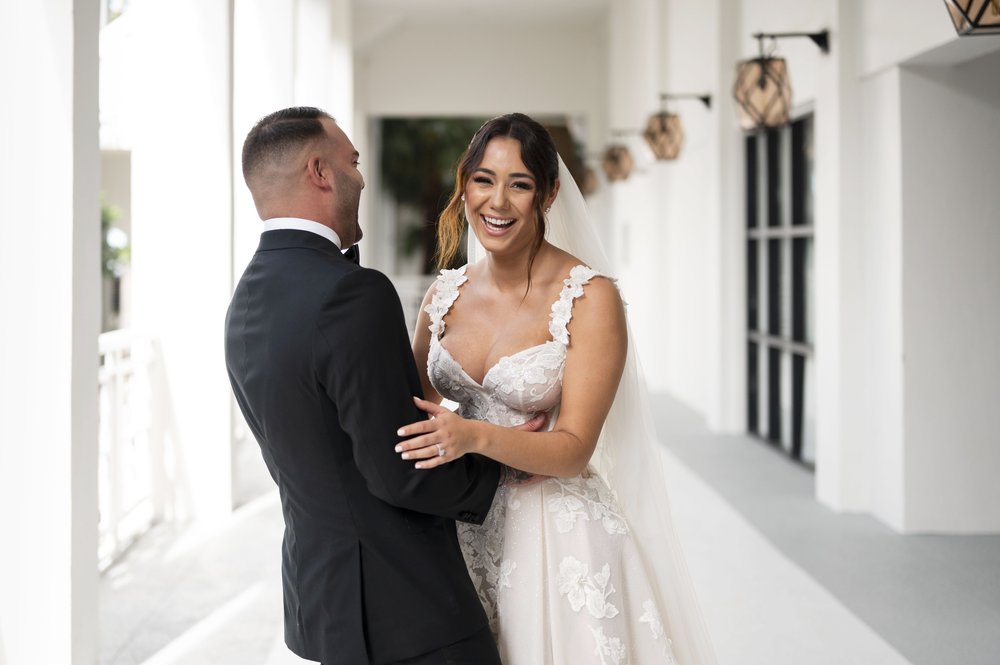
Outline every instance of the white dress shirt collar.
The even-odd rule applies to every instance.
[[[264,221],[264,231],[282,230],[286,229],[308,231],[326,238],[336,245],[338,249],[342,249],[342,243],[337,233],[332,229],[326,226],[313,221],[297,218],[284,217],[282,218],[272,218]]]

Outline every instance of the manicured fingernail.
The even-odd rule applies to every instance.
[[[402,447],[401,445],[397,445],[394,450],[398,453],[402,452]]]
[[[409,453],[402,453],[401,458],[404,460],[408,460],[410,457]]]
[[[397,435],[400,436],[405,436],[405,429],[403,428],[401,428],[397,430]],[[398,453],[398,448],[397,451]]]
[[[415,464],[415,468],[417,469],[421,469],[423,468],[422,464],[418,462],[418,463]]]

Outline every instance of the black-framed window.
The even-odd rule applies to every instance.
[[[745,135],[747,314],[747,431],[784,450],[790,457],[811,466],[815,463],[814,268],[814,241],[813,188],[814,160],[813,115],[800,117],[785,127],[762,130]]]

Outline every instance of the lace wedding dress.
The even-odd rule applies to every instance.
[[[459,524],[459,534],[469,571],[485,608],[505,665],[647,665],[676,663],[670,637],[665,630],[657,595],[615,496],[600,475],[590,468],[578,477],[550,479],[524,488],[501,488],[483,525]],[[521,425],[538,412],[552,412],[549,423],[554,423],[559,409],[564,366],[570,341],[568,327],[575,299],[583,295],[587,283],[600,273],[581,265],[573,268],[557,301],[552,305],[549,326],[550,340],[501,359],[486,374],[481,384],[472,379],[443,346],[444,317],[461,293],[460,287],[467,281],[464,268],[442,271],[429,307],[431,339],[427,367],[430,382],[442,396],[458,403],[460,416],[506,426]]]

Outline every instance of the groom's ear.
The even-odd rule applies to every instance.
[[[321,189],[329,189],[333,186],[328,177],[330,173],[328,167],[322,158],[318,154],[308,158],[306,165],[306,176],[310,183]]]

